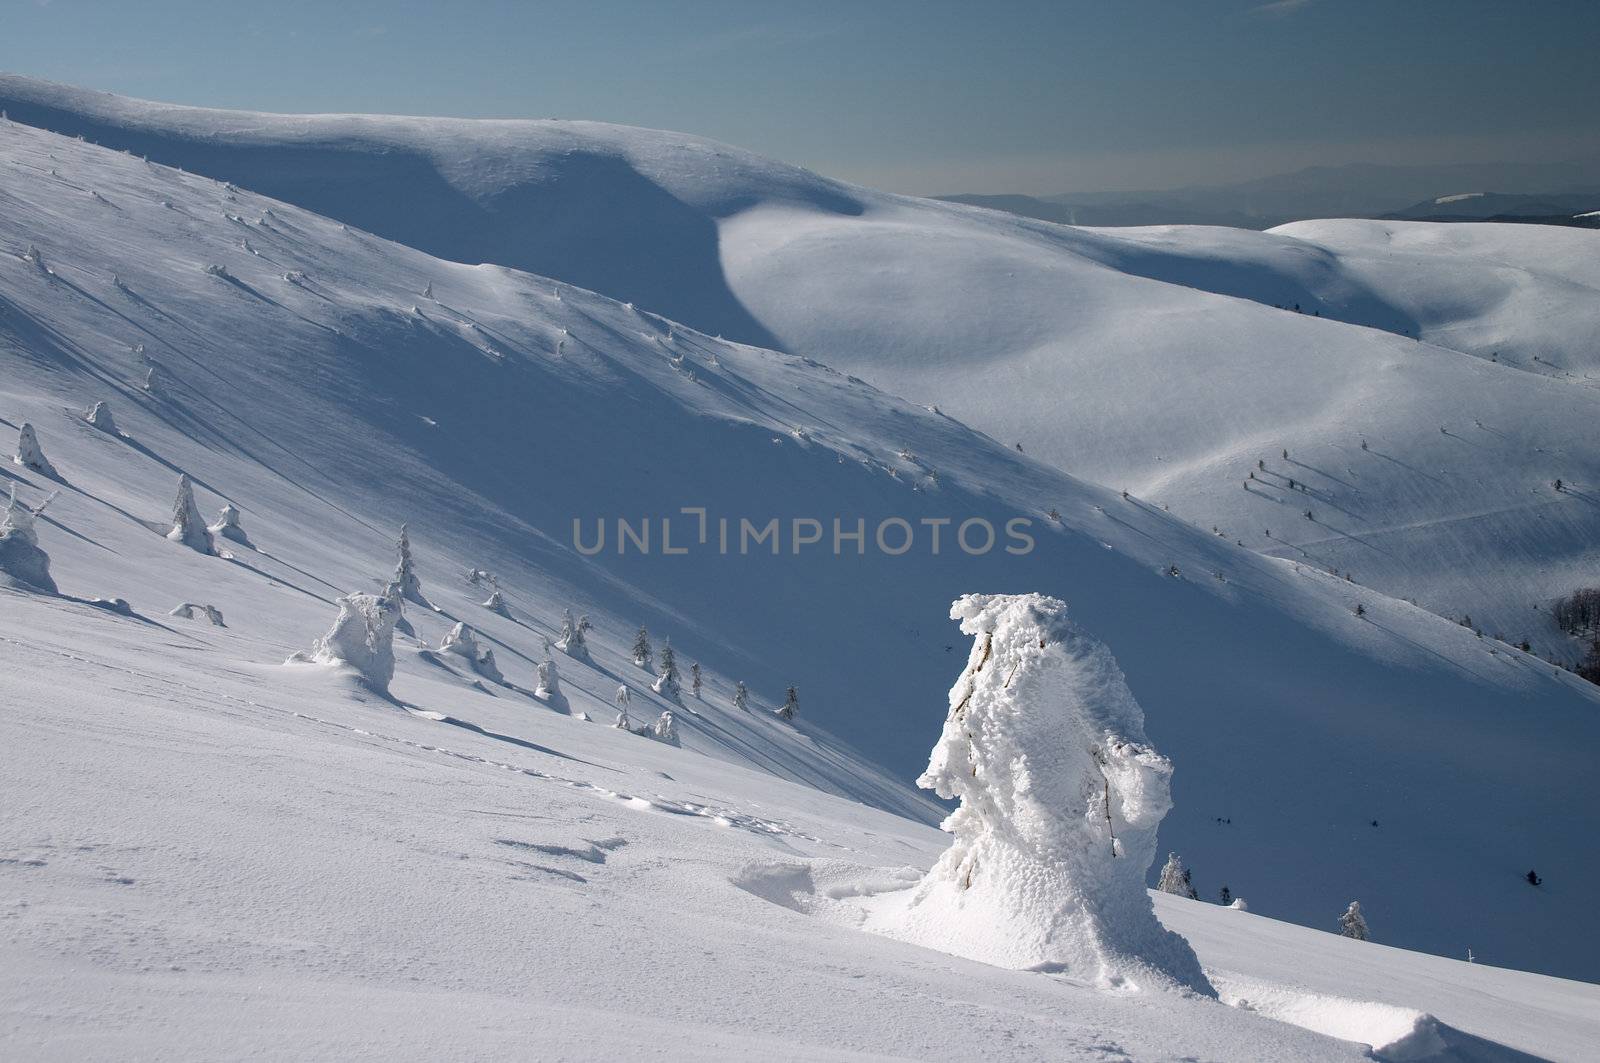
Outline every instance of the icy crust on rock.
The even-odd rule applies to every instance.
[[[330,631],[314,643],[310,651],[298,653],[290,658],[290,663],[304,662],[347,666],[355,669],[367,682],[380,691],[386,691],[394,673],[393,632],[401,614],[401,605],[397,597],[354,593],[338,599],[339,615]]]
[[[950,614],[975,641],[966,669],[950,692],[950,713],[919,784],[961,804],[942,824],[956,839],[918,886],[898,920],[899,936],[999,966],[1050,971],[1107,988],[1165,984],[1216,995],[1187,942],[1158,923],[1144,881],[1156,853],[1157,826],[1170,807],[1171,763],[1146,744],[1142,713],[1109,649],[1067,620],[1065,603],[1042,595],[967,595],[954,603]]]

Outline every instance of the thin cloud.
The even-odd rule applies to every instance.
[[[1260,17],[1277,18],[1287,17],[1311,6],[1316,0],[1271,0],[1271,2],[1261,4],[1248,10],[1247,14]]]

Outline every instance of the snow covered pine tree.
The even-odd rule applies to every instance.
[[[1370,941],[1370,931],[1366,922],[1359,901],[1352,901],[1345,912],[1339,918],[1340,935],[1362,941]]]
[[[1161,820],[1170,807],[1171,763],[1146,743],[1142,714],[1108,649],[1067,619],[1065,603],[1041,595],[970,595],[955,601],[950,614],[975,641],[966,667],[949,694],[950,714],[918,785],[961,803],[941,826],[956,838],[899,911],[884,916],[883,930],[907,940],[1007,968],[1058,971],[1106,988],[1164,984],[1216,996],[1187,941],[1158,923],[1145,884]]]

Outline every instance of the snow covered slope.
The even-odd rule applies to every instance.
[[[870,192],[692,136],[580,122],[269,115],[170,107],[8,76],[0,79],[0,104],[15,118],[230,180],[454,261],[497,263],[553,276],[626,300],[714,334],[808,356],[945,411],[1079,477],[1159,501],[1202,528],[1216,527],[1252,548],[1317,564],[1569,661],[1576,651],[1548,620],[1549,601],[1593,580],[1600,557],[1600,394],[1594,387],[1600,235],[1540,226],[1453,226],[1372,222],[1303,223],[1270,233],[1197,227],[1138,230],[1079,230],[968,207]]]
[[[525,745],[440,724],[265,663],[235,660],[241,641],[192,645],[187,627],[170,633],[61,602],[33,602],[22,615],[0,598],[4,820],[0,820],[0,1055],[24,1060],[625,1058],[823,1060],[1111,1059],[1350,1060],[1369,1058],[1351,1040],[1398,1048],[1382,1058],[1418,1059],[1416,1031],[1479,1050],[1441,1058],[1581,1060],[1600,1033],[1597,987],[1362,944],[1222,908],[1157,896],[1161,917],[1190,938],[1226,995],[1243,984],[1250,1008],[1166,994],[1107,994],[1056,976],[994,968],[852,929],[814,908],[899,888],[948,843],[935,829],[726,763],[545,712],[520,712]],[[481,713],[492,701],[438,672],[406,676],[406,698]],[[1345,1041],[1274,1020],[1286,1014]]]
[[[611,300],[499,267],[453,265],[255,194],[10,122],[0,136],[0,418],[34,423],[64,485],[14,465],[4,473],[29,502],[60,489],[38,530],[65,595],[125,597],[147,622],[7,592],[0,616],[14,654],[81,675],[105,674],[106,624],[133,648],[202,693],[242,677],[280,693],[308,680],[277,664],[328,628],[335,594],[372,588],[391,569],[394,529],[409,520],[425,589],[443,613],[410,610],[418,632],[435,648],[455,618],[480,626],[509,680],[525,690],[563,607],[595,616],[595,665],[565,664],[567,709],[596,718],[589,726],[408,647],[392,690],[400,705],[430,714],[438,746],[476,729],[517,750],[602,725],[619,682],[659,710],[625,651],[640,622],[711,673],[707,697],[677,713],[686,764],[699,752],[927,819],[932,809],[891,779],[911,777],[937,729],[958,641],[941,619],[955,595],[980,588],[1052,592],[1117,653],[1158,745],[1180,765],[1161,844],[1184,851],[1208,893],[1225,880],[1260,912],[1321,927],[1358,896],[1392,943],[1551,972],[1593,976],[1596,913],[1583,890],[1600,856],[1571,842],[1596,830],[1600,785],[1590,767],[1600,728],[1596,690],[1536,660],[1349,582],[1242,550],[1140,501],[1082,483],[965,427],[800,358],[720,342]],[[254,548],[225,542],[232,558],[206,557],[164,538],[179,471],[192,475],[203,507],[236,504]],[[1032,552],[967,554],[946,538],[936,554],[924,520],[1034,520]],[[710,519],[784,520],[781,552],[721,553],[698,541],[681,507],[705,507]],[[572,524],[651,517],[656,551],[583,557],[572,545]],[[792,518],[865,523],[868,548],[791,547]],[[803,709],[796,727],[731,707],[731,682],[744,679],[767,708],[797,682]],[[498,573],[512,615],[495,616],[461,574],[474,566]],[[605,731],[607,763],[659,756],[651,740]],[[898,557],[869,539],[888,518],[905,519],[919,538]],[[219,606],[225,630],[163,616],[181,601]],[[108,398],[124,436],[93,428],[79,411]],[[834,746],[820,724],[888,771],[880,774]],[[672,516],[676,543],[689,555],[662,554],[660,519]],[[1521,880],[1530,865],[1546,878],[1538,890]]]

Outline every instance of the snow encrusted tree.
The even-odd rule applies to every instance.
[[[187,473],[181,474],[174,507],[171,527],[166,536],[169,540],[180,543],[202,553],[211,554],[214,549],[212,537],[201,515],[194,499],[192,482]]]
[[[537,666],[538,681],[535,691],[535,696],[541,699],[552,700],[561,696],[558,671],[554,659],[547,659]]]
[[[1359,901],[1352,901],[1339,919],[1340,935],[1360,941],[1370,941],[1370,931],[1363,914]]]
[[[786,691],[785,703],[776,710],[775,714],[780,718],[787,721],[794,719],[799,709],[799,702],[797,690],[794,686],[789,686]]]
[[[961,804],[941,825],[956,838],[916,888],[902,910],[887,918],[884,929],[903,938],[998,966],[1053,970],[1102,987],[1175,985],[1210,996],[1216,995],[1187,942],[1158,923],[1145,885],[1161,820],[1170,808],[1171,763],[1147,744],[1142,714],[1108,648],[1068,620],[1065,602],[1040,595],[968,595],[954,602],[950,614],[975,641],[966,667],[949,694],[949,717],[919,784]]]
[[[1162,868],[1158,882],[1157,889],[1163,892],[1185,897],[1189,899],[1198,899],[1198,894],[1191,882],[1191,876],[1178,854],[1170,852],[1166,862]]]
[[[416,574],[407,525],[402,523],[396,545],[398,556],[391,588],[401,598],[426,607],[431,607],[422,594],[420,581]]]
[[[213,534],[243,544],[249,544],[249,539],[242,527],[240,510],[231,503],[226,503],[220,510],[214,523],[210,525],[208,530]]]
[[[570,609],[563,610],[563,618],[560,636],[555,647],[578,659],[588,659],[589,655],[586,642],[586,632],[591,629],[592,625],[587,615],[580,616],[575,620]]]
[[[45,456],[39,443],[35,429],[31,423],[25,421],[20,424],[18,441],[15,454],[13,459],[14,463],[54,479],[60,479],[59,473]]]
[[[653,728],[654,737],[664,742],[676,744],[678,739],[674,716],[671,711],[664,711],[656,721]]]
[[[104,401],[96,401],[91,409],[84,414],[84,419],[92,426],[111,435],[121,435],[115,422],[108,403]]]
[[[749,693],[746,684],[742,681],[737,681],[735,687],[733,699],[734,707],[740,710],[748,711],[749,707]]]
[[[632,649],[632,656],[635,665],[644,669],[648,672],[654,672],[653,653],[647,630],[643,625],[638,630]]]
[[[16,483],[12,483],[5,513],[0,516],[0,585],[53,594],[59,593],[49,569],[49,556],[38,544],[35,520],[54,496],[52,495],[36,508],[30,508],[18,499]]]
[[[400,600],[395,596],[354,593],[337,599],[339,614],[329,632],[313,644],[311,650],[295,654],[289,659],[290,663],[306,662],[350,667],[379,692],[385,693],[394,673],[393,633],[402,611]]]
[[[696,698],[700,698],[702,690],[702,679],[701,666],[698,661],[691,664],[691,689],[692,695]]]
[[[664,644],[661,659],[661,669],[656,679],[652,684],[652,690],[667,697],[676,697],[680,690],[680,674],[676,664],[675,655],[669,639]]]

